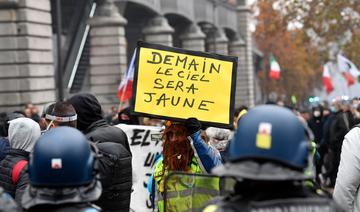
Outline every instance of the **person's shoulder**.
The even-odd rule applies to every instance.
[[[360,136],[360,124],[358,124],[354,126],[353,127],[345,136],[347,139],[359,138]]]
[[[95,132],[99,133],[100,132],[108,134],[119,135],[126,135],[124,131],[120,128],[112,125],[108,125],[97,129],[96,130]]]
[[[162,167],[163,163],[163,156],[160,156],[160,157],[156,159],[155,164],[155,169],[158,167]]]
[[[360,131],[360,123],[355,124],[352,128],[352,129],[356,129],[356,130]]]
[[[106,124],[100,127],[95,128],[95,129],[90,132],[86,134],[86,137],[92,139],[97,139],[101,140],[104,139],[106,140],[111,138],[111,140],[113,140],[117,138],[119,139],[123,139],[125,138],[127,139],[125,132],[121,129],[117,127]]]
[[[156,160],[155,165],[154,172],[156,176],[158,175],[162,175],[163,169],[162,170],[163,166],[163,158],[162,156]]]

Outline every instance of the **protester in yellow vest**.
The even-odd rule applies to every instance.
[[[199,210],[213,197],[217,195],[219,191],[219,182],[218,178],[197,177],[192,175],[172,175],[165,180],[169,173],[174,171],[198,174],[206,173],[206,171],[203,167],[200,160],[196,156],[197,154],[192,147],[191,138],[187,136],[190,134],[184,124],[171,122],[167,121],[163,136],[163,158],[159,159],[155,166],[154,177],[157,196],[157,207],[160,212],[165,211],[188,211],[192,209]]]

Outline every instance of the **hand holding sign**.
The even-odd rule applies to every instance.
[[[186,127],[190,135],[191,135],[200,130],[201,128],[201,123],[195,118],[188,118],[185,123],[185,127]]]

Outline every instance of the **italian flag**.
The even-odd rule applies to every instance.
[[[322,78],[323,84],[327,93],[327,94],[331,93],[334,89],[331,79],[328,63],[326,63],[323,67],[323,73]]]
[[[280,67],[274,56],[271,56],[270,59],[270,66],[269,77],[270,79],[279,80],[280,78],[280,71],[281,73]]]

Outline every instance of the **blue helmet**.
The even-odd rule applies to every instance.
[[[36,143],[32,154],[30,158],[29,167],[29,171],[30,185],[38,187],[76,187],[90,184],[95,178],[94,164],[95,160],[94,155],[91,151],[90,145],[85,136],[77,129],[69,127],[57,127],[40,136]]]
[[[303,170],[308,167],[309,152],[309,142],[306,137],[305,128],[293,112],[286,108],[274,105],[262,105],[252,109],[239,121],[236,133],[230,144],[228,151],[228,158],[229,162],[223,167],[215,171],[214,173],[235,175],[246,178],[262,180],[297,179],[310,178],[303,175]]]

